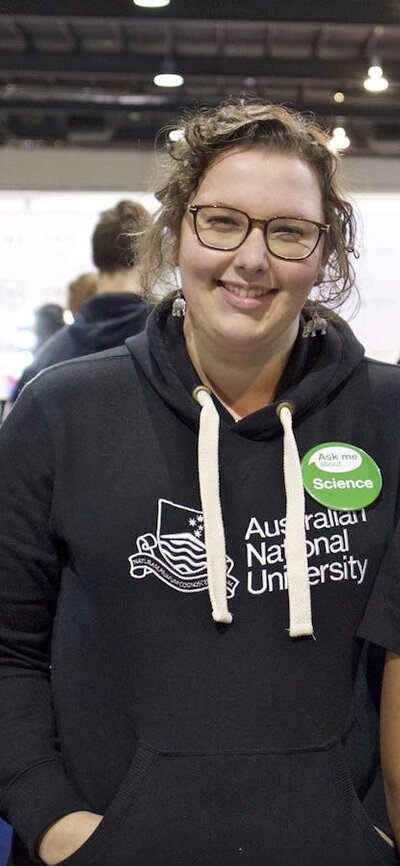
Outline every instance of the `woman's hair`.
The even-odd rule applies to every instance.
[[[325,221],[331,226],[328,238],[329,259],[326,268],[326,278],[317,299],[337,307],[347,299],[355,282],[354,271],[348,256],[354,252],[356,225],[352,205],[343,196],[337,176],[338,157],[328,148],[329,136],[311,117],[281,106],[252,100],[241,99],[221,104],[217,107],[186,114],[181,125],[181,139],[169,143],[169,153],[173,163],[169,163],[169,176],[167,181],[155,194],[161,205],[145,243],[141,257],[146,292],[151,298],[151,289],[157,281],[165,280],[172,275],[182,220],[188,205],[207,170],[221,153],[231,150],[263,149],[295,155],[306,162],[316,173],[320,185]]]
[[[146,208],[138,202],[123,199],[112,208],[103,212],[92,234],[92,260],[100,272],[112,273],[118,270],[124,270],[132,268],[138,263],[137,246],[137,241],[150,225],[151,217]]]

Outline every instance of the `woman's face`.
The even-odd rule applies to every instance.
[[[178,256],[183,291],[187,304],[184,328],[186,339],[199,350],[220,354],[222,346],[226,350],[264,352],[267,357],[275,352],[289,351],[297,334],[299,314],[313,285],[322,277],[324,255],[324,240],[322,236],[315,251],[306,259],[299,261],[286,261],[275,258],[268,252],[261,227],[255,225],[242,246],[232,251],[218,251],[201,246],[194,230],[193,216],[188,212],[183,219],[179,241]],[[309,165],[294,155],[254,149],[245,151],[233,150],[218,157],[205,174],[191,202],[197,205],[220,205],[245,211],[249,216],[264,220],[277,216],[300,217],[325,222],[318,178]]]

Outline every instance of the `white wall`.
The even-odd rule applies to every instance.
[[[400,218],[400,193],[380,193],[360,193],[355,196],[362,222],[362,243],[360,259],[356,263],[357,284],[360,292],[360,306],[356,315],[350,318],[350,324],[369,355],[382,360],[396,362],[400,357],[400,281],[399,258]]]
[[[140,191],[151,191],[155,188],[160,160],[156,159],[154,151],[138,149],[114,149],[106,150],[85,148],[5,147],[0,148],[0,190],[83,191],[124,191],[131,188]],[[347,184],[355,191],[400,192],[400,159],[352,157],[344,155],[342,159],[342,171]]]
[[[104,191],[125,191],[130,188],[142,191],[149,191],[154,188],[155,154],[150,150],[131,149],[109,150],[85,148],[6,147],[0,148],[0,189],[8,190],[71,191],[79,190]]]

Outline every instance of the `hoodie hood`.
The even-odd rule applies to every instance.
[[[107,293],[96,295],[85,301],[70,328],[70,336],[91,353],[114,347],[123,343],[128,337],[144,329],[149,310],[147,303],[139,296],[130,292],[124,293]]]
[[[340,317],[328,323],[326,334],[307,338],[302,337],[303,328],[308,318],[305,313],[301,319],[298,335],[282,377],[278,384],[273,403],[236,422],[225,408],[213,397],[221,418],[222,424],[234,427],[238,434],[251,438],[265,440],[282,430],[275,411],[279,402],[285,401],[293,405],[294,423],[304,415],[324,404],[330,396],[353,372],[364,356],[364,349],[346,323]],[[183,420],[194,429],[198,428],[200,408],[192,395],[195,388],[203,384],[189,359],[183,334],[182,319],[170,315],[171,302],[166,300],[154,308],[149,318],[145,332],[125,341],[128,349],[145,376],[166,404]]]
[[[166,301],[152,312],[146,334],[127,341],[129,351],[164,402],[198,433],[198,477],[204,525],[204,538],[206,550],[208,586],[213,620],[228,625],[233,621],[227,602],[226,553],[224,524],[220,496],[221,426],[230,427],[235,434],[259,441],[282,435],[282,479],[286,498],[285,545],[289,614],[289,634],[291,638],[314,636],[305,529],[305,499],[300,460],[295,435],[296,423],[304,416],[327,402],[330,396],[351,374],[363,358],[364,350],[345,323],[340,320],[328,325],[326,333],[306,339],[302,336],[308,318],[303,315],[296,341],[276,391],[273,403],[236,422],[206,385],[200,382],[187,353],[181,320],[170,315],[170,302]]]

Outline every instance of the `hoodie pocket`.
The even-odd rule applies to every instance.
[[[155,752],[139,745],[131,764],[124,778],[108,808],[101,822],[89,838],[69,857],[60,862],[59,866],[103,866],[119,866],[120,862],[118,858],[118,840],[120,832],[126,821],[127,816],[134,808],[148,773],[157,756]],[[129,866],[144,866],[137,861],[129,859]]]
[[[351,866],[392,866],[398,862],[394,851],[375,830],[356,795],[342,753],[341,745],[337,741],[311,749],[287,750],[276,752],[259,751],[238,753],[196,754],[158,751],[141,744],[115,797],[96,831],[76,853],[64,861],[62,866],[205,866],[313,866],[337,866],[341,863]]]
[[[345,806],[348,818],[359,829],[368,845],[383,857],[382,863],[393,864],[399,863],[394,847],[382,837],[369,817],[358,796],[349,771],[341,744],[337,743],[329,753],[332,766],[332,771],[340,800]]]

